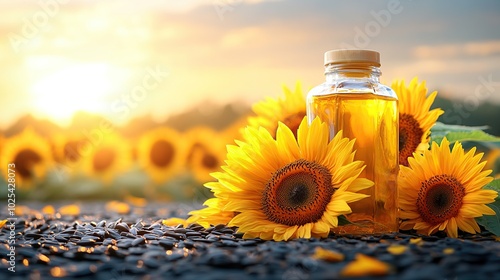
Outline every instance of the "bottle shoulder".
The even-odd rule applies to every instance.
[[[308,98],[316,96],[336,94],[372,94],[374,95],[397,99],[397,95],[390,87],[380,83],[375,83],[368,81],[341,81],[339,82],[325,82],[311,89],[307,94]]]
[[[386,85],[382,84],[379,83],[378,86],[377,91],[376,91],[378,95],[389,97],[397,99],[397,95],[394,90],[390,87]]]

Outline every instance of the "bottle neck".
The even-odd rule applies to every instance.
[[[344,64],[329,64],[325,66],[325,76],[327,82],[332,82],[335,80],[342,80],[346,79],[353,80],[364,80],[368,79],[375,83],[379,83],[379,79],[381,72],[379,67],[368,64],[348,63]]]

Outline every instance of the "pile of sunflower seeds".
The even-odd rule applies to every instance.
[[[173,227],[163,225],[162,220],[177,213],[178,205],[152,205],[125,215],[106,213],[103,203],[83,205],[81,213],[77,216],[45,215],[37,211],[17,217],[15,224],[15,273],[10,270],[9,255],[11,251],[9,240],[11,228],[5,225],[0,232],[0,279],[51,279],[55,278],[134,279],[289,279],[331,279],[340,278],[342,269],[356,258],[359,253],[370,256],[390,265],[391,269],[384,274],[385,279],[493,279],[500,274],[500,242],[488,232],[475,235],[465,235],[458,239],[435,236],[428,237],[402,233],[377,236],[333,236],[323,239],[316,238],[295,240],[287,242],[264,241],[259,239],[243,239],[241,234],[236,232],[237,228],[218,225],[206,229],[194,223],[185,228],[180,225]],[[318,247],[342,254],[345,259],[332,262],[315,257],[315,251]],[[396,253],[387,248],[397,246],[404,249]]]

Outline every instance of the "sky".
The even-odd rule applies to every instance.
[[[381,53],[382,83],[389,84],[395,79],[409,80],[416,76],[426,81],[430,91],[437,90],[442,96],[466,101],[472,104],[483,102],[500,102],[500,1],[492,0],[479,1],[449,0],[443,1],[421,0],[356,1],[298,0],[283,1],[247,0],[186,0],[182,1],[152,0],[105,1],[93,0],[2,0],[0,4],[0,128],[8,126],[21,116],[30,113],[36,117],[48,119],[67,126],[73,113],[80,110],[103,115],[121,125],[132,118],[148,115],[159,121],[202,104],[204,108],[229,103],[252,104],[268,96],[281,97],[283,84],[292,88],[300,80],[305,92],[323,82],[323,55],[325,51],[341,48],[373,49]]]

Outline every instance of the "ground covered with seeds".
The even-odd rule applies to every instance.
[[[191,206],[176,204],[154,204],[144,207],[132,207],[128,214],[118,214],[105,210],[104,203],[85,203],[80,204],[79,215],[44,214],[40,211],[44,205],[28,205],[32,210],[16,217],[15,228],[15,272],[9,271],[10,231],[8,222],[2,229],[0,236],[0,279],[20,279],[87,278],[111,280],[116,279],[256,279],[330,279],[343,278],[342,271],[361,254],[373,257],[389,266],[389,270],[375,271],[367,269],[368,264],[358,263],[362,278],[380,277],[384,279],[498,279],[500,275],[500,240],[487,232],[475,235],[463,235],[458,240],[440,236],[420,236],[409,233],[402,233],[377,236],[331,236],[324,239],[302,239],[286,242],[265,241],[258,239],[242,239],[242,234],[236,233],[236,229],[221,224],[205,229],[198,225],[169,227],[162,224],[163,219],[173,216],[185,215]],[[316,253],[318,246],[341,257],[329,258],[319,257]],[[1,213],[7,213],[7,209],[2,206]]]

